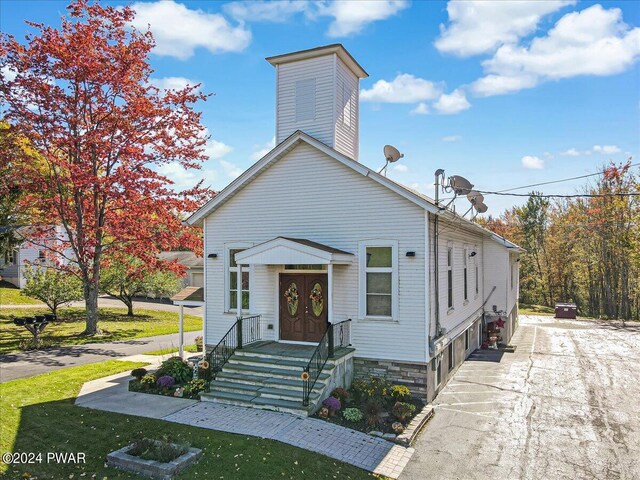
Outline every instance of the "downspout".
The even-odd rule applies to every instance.
[[[434,348],[433,346],[435,341],[441,336],[439,297],[440,293],[439,288],[439,269],[438,246],[438,240],[439,236],[438,232],[439,224],[439,219],[440,211],[434,217],[434,238],[433,242],[434,262],[434,289],[435,293],[434,298],[435,333],[433,338],[430,338],[429,345],[433,353]],[[435,202],[437,207],[439,208],[439,177],[445,172],[439,169],[435,173]]]

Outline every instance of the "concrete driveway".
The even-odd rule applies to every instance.
[[[416,452],[400,478],[405,479],[632,479],[640,478],[640,417],[638,400],[640,396],[640,324],[636,323],[623,328],[617,323],[601,323],[585,321],[558,321],[550,317],[522,316],[520,327],[510,344],[517,345],[516,353],[478,352],[462,366],[435,400],[436,413],[415,445]]]

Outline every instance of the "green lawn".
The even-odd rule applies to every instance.
[[[553,316],[555,315],[555,311],[553,307],[551,307],[540,305],[531,305],[519,303],[518,314],[532,315]]]
[[[178,352],[178,347],[170,347],[168,348],[161,349],[148,352],[145,352],[146,355],[157,355],[155,356],[167,355],[173,353]],[[195,343],[191,345],[184,345],[184,351],[189,352],[197,352]]]
[[[21,290],[12,286],[7,286],[10,285],[6,282],[0,282],[0,305],[18,305],[29,304],[42,305],[42,302],[27,296],[21,294]]]
[[[99,325],[103,332],[101,336],[87,337],[80,335],[85,326],[84,319],[85,312],[83,308],[66,308],[58,311],[59,322],[49,324],[44,331],[42,338],[47,345],[72,345],[128,339],[176,333],[178,332],[178,314],[172,312],[136,309],[134,317],[126,316],[126,309],[114,308],[103,308],[99,309],[100,318]],[[12,320],[13,316],[31,316],[38,313],[46,313],[49,309],[43,308],[0,309],[0,353],[5,353],[18,351],[21,340],[31,339],[31,335],[23,326],[15,326]],[[202,320],[200,316],[184,315],[184,331],[196,331],[202,329]]]
[[[33,478],[44,479],[105,479],[112,480],[140,478],[129,474],[104,466],[105,454],[128,444],[139,431],[150,438],[168,435],[171,440],[192,445],[205,451],[199,463],[186,470],[179,479],[256,479],[299,479],[306,478],[329,479],[364,479],[372,476],[360,469],[312,452],[269,440],[219,432],[150,419],[92,410],[74,406],[73,402],[82,384],[87,381],[136,367],[141,364],[115,360],[83,366],[63,369],[50,373],[0,384],[0,452],[42,452],[46,458],[46,452],[84,452],[87,463],[78,465],[70,464],[39,463],[23,466],[8,466],[0,461],[0,478],[7,479]]]

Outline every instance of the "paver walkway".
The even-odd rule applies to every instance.
[[[75,403],[79,406],[94,409],[148,417],[203,428],[270,439],[309,450],[390,478],[397,478],[412,456],[414,449],[402,447],[391,442],[321,420],[282,413],[208,402],[172,398],[128,391],[129,373],[123,373],[85,383]]]

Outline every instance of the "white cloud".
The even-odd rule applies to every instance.
[[[415,108],[410,111],[410,114],[415,115],[425,115],[429,113],[429,108],[427,104],[423,102],[420,102]]]
[[[591,75],[604,76],[620,73],[628,69],[640,56],[640,27],[632,28],[623,22],[621,9],[616,8],[606,9],[597,4],[578,12],[572,12],[563,16],[545,36],[534,38],[528,46],[514,45],[505,45],[499,48],[491,59],[482,63],[487,75],[473,83],[471,88],[474,93],[485,96],[504,94],[535,86],[544,80],[557,80],[582,75]]]
[[[188,86],[192,86],[201,83],[199,82],[182,77],[164,77],[162,78],[150,78],[149,83],[154,86],[161,90],[181,90]]]
[[[406,165],[402,164],[397,164],[391,169],[395,172],[402,173],[404,173],[408,171],[408,167]]]
[[[17,72],[9,67],[8,65],[4,65],[0,70],[2,74],[6,81],[14,81],[17,76]]]
[[[186,169],[177,162],[172,162],[158,167],[158,172],[173,182],[172,188],[177,191],[180,191],[192,188],[202,179],[206,179],[207,184],[211,182],[217,177],[217,173],[211,169]]]
[[[204,152],[210,159],[218,159],[223,157],[229,153],[234,149],[227,145],[222,142],[212,139],[210,139],[207,143],[205,147]]]
[[[327,33],[329,37],[343,37],[358,33],[369,24],[373,22],[386,19],[396,14],[402,10],[408,7],[409,3],[404,0],[360,0],[356,1],[336,1],[325,4],[320,4],[319,15],[329,15],[335,17],[330,25]]]
[[[445,136],[440,139],[444,142],[457,142],[462,140],[462,136],[458,135],[448,135],[450,136]]]
[[[360,98],[365,101],[392,103],[414,103],[437,98],[441,91],[441,87],[430,81],[419,78],[409,74],[399,74],[391,81],[379,80],[368,90],[365,89],[361,91]]]
[[[257,161],[263,157],[272,150],[275,146],[275,135],[272,139],[257,150],[253,152],[250,156],[251,160]]]
[[[295,14],[309,11],[312,4],[303,0],[281,0],[279,1],[235,1],[223,5],[224,12],[236,19],[242,21],[260,21],[280,23],[288,20]]]
[[[220,160],[220,164],[229,178],[234,179],[241,175],[244,170],[232,163],[224,160]]]
[[[593,148],[593,152],[596,153],[608,155],[609,154],[613,154],[621,152],[621,150],[618,146],[614,145],[594,145]]]
[[[438,100],[433,105],[436,110],[441,114],[455,114],[465,110],[471,107],[471,105],[466,98],[465,94],[459,89],[455,89],[451,94],[442,94]]]
[[[538,157],[534,156],[523,156],[521,161],[523,168],[528,169],[544,169],[544,161]]]
[[[576,0],[566,1],[502,1],[448,1],[447,8],[449,22],[447,26],[440,24],[441,35],[435,42],[436,48],[442,52],[450,53],[460,56],[469,56],[492,51],[501,45],[509,43],[516,43],[521,37],[533,33],[542,17],[559,9],[566,5],[574,4]]]
[[[571,148],[567,150],[560,153],[561,156],[571,156],[573,157],[580,156],[580,152],[575,148]]]
[[[251,32],[242,24],[234,26],[229,23],[222,14],[214,13],[207,13],[200,9],[194,10],[172,0],[162,0],[154,2],[136,2],[132,6],[137,13],[132,25],[137,29],[144,31],[149,25],[157,43],[152,52],[158,55],[175,57],[182,60],[187,59],[193,55],[196,48],[205,48],[212,53],[239,52],[243,50],[249,45],[251,38]]]

